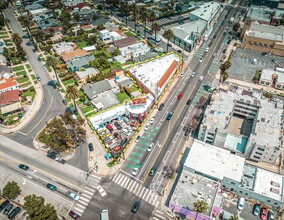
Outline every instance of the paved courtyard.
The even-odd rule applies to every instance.
[[[279,65],[284,65],[284,58],[271,55],[261,55],[261,52],[247,50],[245,49],[238,48],[232,53],[231,58],[231,60],[232,64],[228,71],[230,77],[233,78],[240,80],[251,82],[254,76],[255,76],[255,72],[264,68],[268,68],[273,69],[276,67],[276,62]],[[254,64],[251,62],[255,59],[256,59],[256,63]],[[273,62],[274,59],[275,62]]]

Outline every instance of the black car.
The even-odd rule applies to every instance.
[[[164,105],[164,103],[162,103],[159,107],[160,112],[162,109],[163,111]]]
[[[227,49],[225,49],[224,48],[223,53],[226,53]]]
[[[154,176],[155,172],[156,172],[156,168],[153,167],[150,171],[149,176]]]
[[[210,42],[208,46],[210,46],[208,47],[212,46],[212,42]]]
[[[10,203],[9,200],[5,200],[0,206],[0,213],[5,207],[6,209],[6,206]]]
[[[93,145],[94,144],[90,143],[88,145],[89,151],[93,151],[94,150]]]
[[[188,99],[187,103],[185,104],[190,105],[191,103],[191,99]]]
[[[56,159],[56,161],[62,164],[65,164],[66,162],[67,161],[61,158],[58,159]]]
[[[122,146],[126,144],[128,140],[129,139],[125,138],[120,142],[120,146]]]
[[[57,153],[53,152],[49,152],[47,153],[47,157],[48,157],[52,159],[56,159],[57,155]]]
[[[9,203],[3,212],[4,215],[8,215],[8,214],[13,208],[14,207],[13,204],[10,203],[10,205]]]
[[[179,53],[183,52],[181,50],[177,50],[178,54]]]
[[[216,33],[213,37],[214,38],[218,37],[217,36]]]
[[[267,54],[266,52],[262,52],[261,55],[263,56]]]
[[[19,207],[14,208],[9,214],[8,217],[10,219],[14,219],[17,214],[21,211],[21,208]]]
[[[140,201],[136,201],[133,206],[131,210],[131,211],[134,215],[138,210],[140,206],[141,202],[140,204]]]
[[[27,171],[29,168],[29,166],[23,164],[19,164],[19,168]]]
[[[64,105],[67,105],[67,102],[64,98],[62,101]]]
[[[123,127],[119,124],[121,123],[115,122],[114,121],[114,126],[119,130],[123,129],[121,128]]]
[[[189,137],[190,133],[190,129],[186,129],[184,135],[185,138],[187,139]]]

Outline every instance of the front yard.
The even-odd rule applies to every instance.
[[[125,92],[120,92],[116,94],[118,101],[121,103],[126,100],[130,98]]]

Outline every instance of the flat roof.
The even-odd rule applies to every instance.
[[[215,13],[218,9],[220,6],[220,4],[216,2],[213,1],[205,3],[202,5],[201,5],[195,10],[189,13],[196,16],[206,21],[210,21],[210,20]]]
[[[266,7],[264,7],[252,5],[249,9],[248,14],[247,12],[247,17],[248,17],[253,20],[257,20],[261,21],[270,22],[270,15],[274,10],[270,8]]]
[[[243,167],[244,167],[245,159],[232,153],[228,150],[221,148],[216,147],[201,141],[196,140],[195,139],[188,156],[185,162],[184,166],[188,167],[196,171],[204,174],[211,177],[221,180],[225,177],[229,178],[238,182],[240,182],[242,177]]]
[[[277,75],[277,83],[284,83],[284,72],[279,71],[271,69],[263,69],[261,74],[261,78],[259,79],[271,81],[273,80],[272,77],[273,75]]]
[[[178,55],[174,54],[168,54],[170,55],[163,56],[153,60],[140,64],[135,65],[134,67],[129,69],[130,72],[140,81],[154,94],[158,94],[159,95],[163,90],[166,85],[165,85],[161,88],[158,87],[158,83],[159,81],[164,75],[170,67],[175,60],[179,63],[180,60]]]

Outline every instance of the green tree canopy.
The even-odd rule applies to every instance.
[[[53,208],[55,207],[50,204],[44,204],[45,201],[43,197],[37,197],[35,194],[27,196],[23,199],[25,200],[23,209],[24,208],[26,210],[29,216],[28,217],[29,220],[37,220],[41,219],[50,220],[58,220],[57,214],[55,209]]]
[[[194,204],[194,211],[196,211],[198,213],[204,213],[208,208],[208,207],[207,203],[203,200],[197,200]],[[196,219],[198,215],[197,213],[196,217]]]
[[[10,199],[14,199],[20,194],[21,190],[19,186],[18,186],[16,182],[12,181],[12,182],[9,181],[6,185],[3,190],[3,195]]]
[[[237,215],[233,215],[228,219],[231,220],[239,220],[238,216]]]

